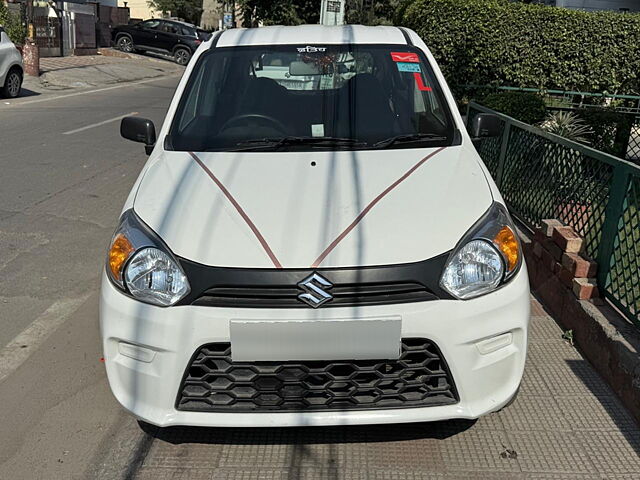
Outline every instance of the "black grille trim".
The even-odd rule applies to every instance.
[[[328,302],[320,308],[393,304],[444,299],[452,299],[451,295],[439,286],[440,277],[449,256],[449,252],[418,263],[365,267],[357,267],[306,269],[260,269],[216,267],[202,265],[185,259],[178,259],[191,284],[191,293],[177,304],[237,308],[311,308],[296,298],[303,291],[297,288],[297,284],[316,271],[334,285],[329,292],[334,296],[334,300]]]
[[[435,343],[423,338],[407,338],[402,340],[402,353],[399,360],[310,361],[302,362],[232,362],[230,343],[217,343],[205,345],[196,352],[186,370],[176,401],[176,409],[182,411],[207,412],[245,412],[388,409],[425,407],[457,404],[459,398],[447,364]]]
[[[241,305],[245,308],[302,308],[307,307],[296,298],[302,292],[298,289],[286,286],[274,286],[269,288],[265,287],[216,287],[206,290],[200,297],[193,301],[191,305],[223,307],[237,307]],[[379,284],[339,285],[333,287],[330,291],[334,298],[324,307],[342,307],[364,305],[391,304],[434,300],[438,298],[420,284],[415,282],[396,284],[383,283]]]

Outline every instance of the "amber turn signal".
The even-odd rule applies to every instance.
[[[507,265],[507,272],[512,272],[517,267],[520,255],[519,248],[519,244],[515,235],[511,228],[507,226],[503,226],[494,238],[494,242],[505,258]]]
[[[122,281],[122,270],[125,263],[134,251],[134,249],[130,241],[122,234],[118,234],[114,239],[109,250],[108,260],[109,268],[113,278],[114,279],[120,282]]]

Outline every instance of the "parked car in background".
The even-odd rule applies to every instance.
[[[159,19],[151,19],[132,25],[122,25],[114,27],[112,31],[112,41],[117,48],[125,52],[144,51],[171,55],[178,64],[187,65],[193,53],[201,43],[210,37],[210,33],[197,28],[191,24],[175,20]]]
[[[22,55],[9,38],[1,25],[0,28],[0,93],[7,98],[14,98],[18,96],[20,92],[23,79],[23,70]]]

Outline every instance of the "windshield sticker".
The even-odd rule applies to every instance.
[[[323,137],[325,136],[324,129],[324,124],[313,124],[311,125],[312,137]]]
[[[415,81],[416,85],[420,91],[431,91],[432,89],[424,84],[422,76],[420,73],[417,72],[413,74],[414,76]]]
[[[421,69],[419,64],[415,63],[411,63],[397,62],[396,64],[399,71],[402,72],[406,72],[417,73],[421,72]]]
[[[391,52],[391,57],[394,62],[402,62],[419,63],[420,61],[418,55],[414,53],[406,52]]]
[[[300,53],[311,53],[324,52],[328,49],[325,47],[319,47],[307,46],[305,47],[298,47],[297,50]]]

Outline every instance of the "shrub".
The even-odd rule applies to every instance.
[[[19,15],[10,12],[4,2],[0,1],[0,25],[3,26],[8,36],[14,43],[19,45],[23,44],[26,36],[26,28],[22,23]]]
[[[593,131],[591,142],[592,147],[624,159],[626,155],[626,147],[634,120],[634,115],[616,112],[614,108],[596,108],[592,107],[576,110],[575,112]]]
[[[402,23],[416,31],[424,40],[438,61],[450,85],[500,85],[594,92],[637,94],[640,90],[640,15],[611,12],[588,12],[501,0],[415,0],[404,12]]]
[[[536,124],[544,120],[546,116],[546,108],[544,100],[540,95],[532,93],[503,91],[492,93],[485,96],[480,102],[485,106],[489,108],[505,114],[523,122],[530,124]]]
[[[580,118],[574,113],[566,111],[557,111],[551,113],[540,127],[545,131],[558,135],[572,141],[588,144],[588,139],[594,132],[590,126],[585,123],[583,119]]]

